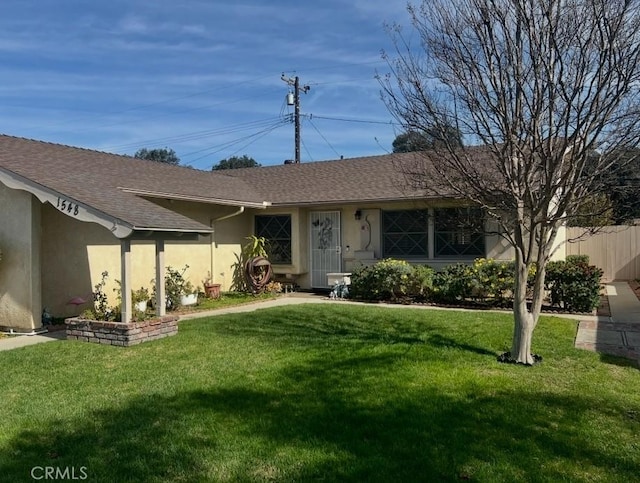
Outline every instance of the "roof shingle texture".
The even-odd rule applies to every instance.
[[[404,168],[414,165],[419,157],[416,153],[395,154],[339,160],[220,171],[203,171],[85,149],[8,136],[0,134],[0,167],[139,229],[207,231],[209,227],[154,203],[134,193],[121,189],[168,194],[175,196],[207,198],[211,202],[218,200],[237,205],[270,203],[274,205],[334,204],[413,199],[426,196],[424,192],[413,190],[408,186],[403,174]]]
[[[411,199],[424,196],[423,192],[412,190],[408,185],[403,174],[403,168],[416,162],[416,153],[404,153],[379,156],[363,157],[339,160],[229,170],[228,176],[240,178],[252,185],[264,198],[275,205],[283,205],[353,203],[371,201],[400,200]]]
[[[124,192],[121,188],[159,192],[188,196],[198,196],[249,203],[262,201],[252,188],[240,179],[216,176],[193,169],[73,147],[0,135],[0,167],[12,172],[137,228],[150,229],[195,231],[208,230],[207,226],[156,204],[135,194]]]

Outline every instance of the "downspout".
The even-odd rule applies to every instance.
[[[212,281],[215,276],[214,248],[215,242],[215,223],[221,221],[243,214],[245,210],[245,206],[240,206],[238,210],[229,214],[222,216],[218,218],[210,218],[210,227],[212,228],[210,248],[210,263]]]

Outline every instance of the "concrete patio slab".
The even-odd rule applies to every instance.
[[[623,282],[609,282],[605,287],[611,313],[611,317],[599,317],[595,320],[582,320],[579,324],[574,347],[637,360],[640,367],[640,302],[626,280]]]

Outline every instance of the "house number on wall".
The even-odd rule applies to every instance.
[[[58,197],[57,200],[56,208],[63,212],[77,216],[79,213],[79,205],[63,198]]]

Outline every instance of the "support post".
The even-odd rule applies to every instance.
[[[166,314],[166,299],[164,278],[165,266],[164,256],[165,246],[164,240],[158,239],[155,243],[155,258],[156,274],[155,278],[156,294],[155,301],[156,315],[163,316]]]
[[[121,303],[121,316],[122,322],[130,322],[132,314],[131,278],[131,240],[125,239],[121,241]]]
[[[295,134],[295,163],[299,164],[301,159],[300,152],[300,108],[299,85],[299,78],[297,75],[294,80],[294,112]]]
[[[301,136],[300,115],[300,91],[307,93],[311,87],[307,85],[300,87],[299,77],[297,76],[292,79],[286,77],[283,72],[281,79],[289,85],[294,87],[294,122],[295,132],[294,149],[295,163],[299,164],[301,160],[300,151]]]

